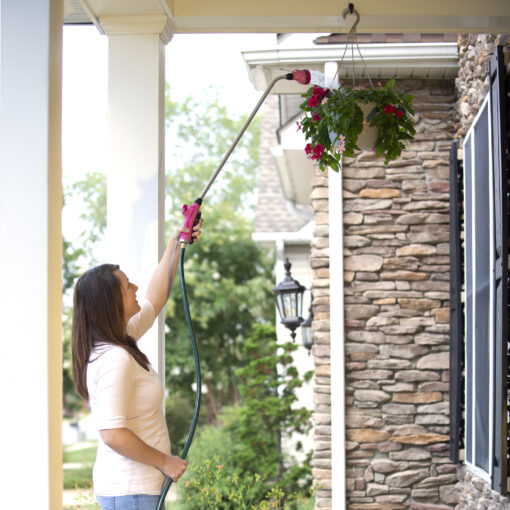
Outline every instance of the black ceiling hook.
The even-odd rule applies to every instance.
[[[342,12],[342,16],[344,20],[348,14],[352,14],[356,15],[356,20],[350,30],[347,36],[348,40],[352,40],[350,41],[356,40],[357,36],[357,32],[356,28],[360,20],[360,16],[358,12],[354,9],[354,5],[353,3],[349,3],[347,8]]]

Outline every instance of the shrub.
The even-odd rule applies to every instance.
[[[296,493],[308,491],[311,485],[310,451],[304,463],[300,463],[288,452],[281,452],[280,439],[282,435],[290,436],[294,433],[308,433],[311,427],[311,411],[303,407],[296,407],[296,390],[312,377],[312,372],[306,373],[302,379],[293,363],[292,353],[297,349],[297,345],[291,342],[278,345],[274,326],[256,324],[252,336],[245,341],[243,352],[244,358],[249,361],[245,367],[236,371],[239,378],[239,388],[243,401],[240,408],[239,437],[236,459],[241,471],[264,473],[284,491],[285,499]],[[296,449],[301,450],[303,445],[297,444]]]
[[[180,510],[196,510],[197,508],[225,510],[235,510],[253,507],[244,505],[254,505],[263,502],[274,501],[275,494],[268,495],[272,488],[267,484],[265,476],[240,471],[236,457],[239,444],[239,437],[236,431],[239,427],[240,414],[238,408],[228,408],[221,414],[221,426],[205,426],[200,431],[190,450],[190,464],[184,480],[178,484]]]
[[[303,408],[294,408],[296,400],[295,391],[311,374],[302,379],[292,364],[292,353],[297,347],[291,343],[277,345],[274,327],[257,324],[254,328],[252,336],[245,342],[243,354],[246,361],[244,368],[237,370],[238,387],[243,399],[241,406],[223,410],[218,427],[208,426],[201,429],[190,451],[190,465],[184,481],[178,485],[180,510],[193,510],[200,508],[226,510],[283,508],[286,502],[295,501],[300,494],[309,494],[311,483],[311,471],[308,458],[304,463],[299,463],[291,455],[282,453],[280,446],[280,435],[296,432],[306,433],[310,428],[310,411]]]

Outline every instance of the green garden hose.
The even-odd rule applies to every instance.
[[[202,384],[199,357],[197,343],[192,324],[184,275],[184,259],[186,242],[181,242],[181,249],[179,263],[179,272],[180,282],[183,300],[184,312],[187,324],[195,362],[196,382],[196,395],[194,411],[191,425],[187,440],[180,456],[183,459],[185,459],[192,442],[196,428],[199,415],[201,399],[201,390]],[[174,480],[169,476],[165,481],[156,510],[164,510],[165,499],[169,489]]]
[[[180,457],[185,459],[193,438],[198,420],[201,397],[201,376],[197,344],[192,325],[191,320],[184,276],[184,257],[186,245],[194,242],[192,236],[193,228],[198,222],[200,218],[200,207],[205,196],[215,180],[257,112],[274,85],[280,80],[294,80],[302,84],[310,84],[310,72],[306,70],[296,70],[291,73],[275,77],[270,83],[229,148],[199,197],[190,206],[184,205],[182,212],[185,217],[184,225],[187,229],[187,233],[182,233],[180,237],[181,241],[181,250],[179,264],[179,272],[185,315],[194,355],[196,375],[196,397],[193,417],[186,443]],[[172,478],[167,478],[164,483],[156,510],[164,510],[164,503],[168,490],[173,482]]]

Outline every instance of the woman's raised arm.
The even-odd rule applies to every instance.
[[[150,301],[154,308],[157,317],[166,303],[172,289],[179,259],[180,247],[179,237],[182,232],[188,232],[188,228],[182,227],[180,229],[176,229],[167,244],[165,251],[152,276],[146,291],[145,297]],[[193,236],[196,242],[201,232],[202,220],[193,228]]]

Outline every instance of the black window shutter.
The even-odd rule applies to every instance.
[[[459,463],[459,449],[463,438],[462,413],[464,398],[463,369],[464,365],[463,314],[461,299],[461,293],[463,266],[461,239],[461,184],[462,180],[457,155],[457,142],[453,141],[450,153],[450,183],[449,187],[450,197],[449,218],[450,228],[449,239],[450,283],[450,379],[449,384],[450,398],[449,402],[450,412],[450,441],[449,448],[451,462]]]
[[[493,165],[494,200],[495,262],[495,299],[494,378],[494,449],[492,489],[503,494],[507,493],[507,387],[508,365],[508,191],[507,187],[508,169],[507,123],[506,114],[507,96],[505,82],[505,70],[502,46],[498,46],[489,64],[491,111],[492,153]]]

